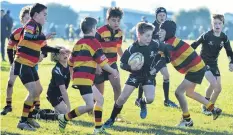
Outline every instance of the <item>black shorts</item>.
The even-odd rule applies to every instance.
[[[84,85],[73,85],[71,86],[75,89],[79,89],[81,95],[84,95],[93,93],[92,90],[92,86]]]
[[[220,76],[220,72],[218,66],[216,65],[207,65],[207,71],[211,71],[214,76]]]
[[[55,107],[63,101],[63,100],[62,96],[60,96],[53,94],[47,94],[47,99],[51,104],[54,108]]]
[[[102,74],[98,75],[100,74],[97,74],[95,75],[94,84],[100,84],[104,82],[105,81],[109,80],[108,75],[109,77],[110,73],[104,70],[103,70]],[[113,68],[118,70],[117,64],[115,63],[114,63],[110,66]]]
[[[125,84],[136,87],[137,89],[140,84],[142,86],[147,85],[151,85],[155,86],[156,84],[156,82],[154,76],[148,77],[141,77],[134,75],[130,74]]]
[[[206,67],[205,67],[200,70],[196,72],[189,72],[185,75],[185,79],[186,79],[191,82],[198,84],[201,84],[203,79],[205,75],[206,69]]]
[[[33,82],[39,80],[39,77],[37,72],[35,68],[36,67],[32,67],[22,64],[21,64],[15,61],[14,64],[14,73],[15,75],[19,75],[20,79],[23,84],[28,84],[26,83]]]

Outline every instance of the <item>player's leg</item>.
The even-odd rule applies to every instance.
[[[210,99],[211,102],[215,104],[216,101],[218,97],[221,92],[222,88],[221,83],[221,77],[219,76],[215,78],[217,78],[217,83],[216,88],[215,88],[213,93]]]
[[[126,83],[121,94],[118,99],[115,103],[110,117],[104,124],[104,128],[108,128],[112,126],[114,123],[117,116],[121,111],[123,107],[123,105],[127,100],[134,90],[138,85],[138,83],[136,79],[132,78],[129,77],[129,78]]]
[[[108,78],[112,86],[114,93],[114,101],[116,101],[120,95],[121,94],[121,90],[120,77],[116,78],[115,79],[114,75],[110,74],[108,74]],[[111,65],[112,68],[117,69],[117,67],[116,63],[115,63]]]
[[[64,101],[61,101],[59,104],[54,107],[55,112],[61,114],[65,114],[69,112],[69,110],[67,106]]]
[[[164,105],[168,107],[178,107],[176,104],[169,99],[169,93],[170,79],[169,81],[170,77],[167,67],[165,67],[167,66],[163,67],[160,71],[163,76],[163,84],[164,96],[165,100],[164,101]]]
[[[141,84],[140,83],[138,90],[138,97],[135,102],[135,105],[139,107],[140,107],[140,100],[142,99],[143,93],[143,89]]]
[[[94,104],[93,100],[94,100],[92,91],[92,87],[90,86],[78,86],[79,91],[80,89],[80,94],[81,94],[84,101],[85,101],[85,105],[84,106],[80,106],[74,109],[68,113],[67,112],[64,116],[64,114],[60,114],[58,117],[59,123],[59,130],[62,132],[64,132],[67,122],[83,114],[93,110]]]
[[[29,67],[25,65],[20,64],[19,74],[19,76],[22,82],[28,91],[29,92],[24,102],[23,109],[23,111],[20,122],[19,122],[17,127],[23,130],[28,130],[35,131],[35,128],[31,126],[28,122],[28,118],[30,110],[33,106],[33,103],[35,98],[37,94],[36,84],[34,75],[31,67]],[[19,64],[20,63],[15,62],[15,64]]]
[[[13,63],[10,70],[9,78],[7,86],[6,95],[6,105],[3,109],[1,113],[1,115],[6,115],[7,113],[12,111],[12,99],[13,89],[14,83],[17,77],[16,73],[15,75],[14,72],[14,63]]]
[[[143,85],[143,87],[145,98],[142,98],[140,101],[140,106],[141,110],[140,113],[140,117],[143,119],[145,119],[147,115],[147,109],[146,104],[150,104],[154,101],[155,93],[155,83],[153,83],[153,85],[149,84],[145,85]]]
[[[205,98],[208,100],[210,100],[211,94],[212,96],[213,91],[217,86],[217,82],[216,78],[211,71],[212,70],[207,70],[205,73],[205,77],[209,83],[209,85],[207,89],[206,90],[206,94]],[[203,104],[202,106],[202,113],[206,115],[210,115],[213,114],[209,111],[207,109]]]
[[[43,90],[43,88],[40,82],[40,80],[36,81],[37,95],[34,102],[35,102],[35,109],[40,109],[40,96]]]
[[[94,107],[94,116],[95,120],[94,121],[95,125],[94,134],[103,133],[105,132],[104,128],[102,128],[102,116],[103,108],[104,100],[103,96],[95,86],[92,86],[93,94],[95,101],[96,101]]]
[[[35,68],[31,68],[32,74],[33,74],[33,78],[35,82],[36,86],[36,95],[33,102],[33,105],[30,110],[28,117],[28,121],[30,124],[31,125],[36,128],[40,128],[39,122],[38,124],[33,118],[32,115],[33,115],[33,111],[35,107],[38,102],[38,98],[42,92],[42,88],[39,78],[38,74]]]

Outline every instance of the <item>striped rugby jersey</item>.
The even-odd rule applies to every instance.
[[[96,37],[99,41],[101,44],[103,51],[107,58],[108,58],[109,62],[108,62],[110,65],[116,62],[117,62],[117,51],[118,47],[121,47],[122,43],[122,32],[119,28],[114,34],[112,28],[111,29],[109,25],[105,25],[97,29]]]
[[[23,29],[23,27],[21,27],[19,28],[14,30],[11,34],[9,38],[9,40],[8,44],[7,49],[16,50],[17,46],[18,43],[20,38],[20,34]]]
[[[173,66],[174,66],[177,71],[183,74],[185,74],[188,72],[196,72],[204,68],[206,66],[201,58],[194,50],[191,46],[182,40],[175,37],[174,37],[170,39],[165,42],[173,47],[172,48],[170,52],[171,62]]]
[[[41,49],[43,47],[46,45],[46,38],[44,34],[42,34],[42,26],[34,20],[32,19],[27,22],[27,23],[24,27],[22,33],[21,31],[20,39],[18,45],[17,53],[16,54],[17,56],[15,60],[16,61],[20,63],[28,66],[33,67],[38,63]]]
[[[93,37],[89,36],[85,36],[85,37],[81,39],[76,43],[74,47],[70,58],[69,59],[68,63],[72,68],[73,66],[73,86],[78,85],[85,85],[89,86],[93,85],[93,81],[95,77],[95,73],[97,64],[98,64],[102,67],[109,62],[108,61],[108,60],[104,54],[100,44],[98,40]]]

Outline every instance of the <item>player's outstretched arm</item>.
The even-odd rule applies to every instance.
[[[202,43],[203,43],[206,37],[205,36],[206,34],[205,33],[201,35],[196,41],[191,44],[191,46],[194,50],[195,49]]]

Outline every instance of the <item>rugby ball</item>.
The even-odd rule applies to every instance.
[[[130,56],[128,61],[128,65],[132,66],[134,63],[134,66],[136,66],[140,64],[144,64],[144,58],[143,54],[139,52],[136,52],[134,53]]]

